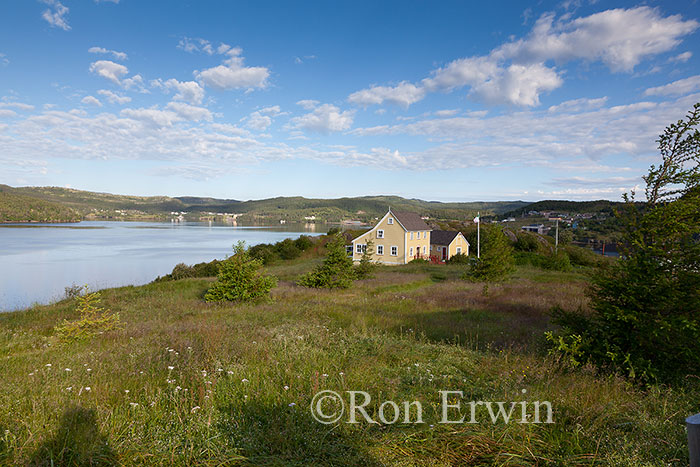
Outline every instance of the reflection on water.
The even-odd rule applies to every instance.
[[[288,224],[276,226],[236,226],[204,222],[171,223],[145,222],[120,222],[90,221],[77,224],[52,224],[0,225],[0,312],[26,307],[34,303],[46,303],[62,297],[66,286],[87,284],[94,289],[132,284],[142,284],[152,281],[155,277],[169,273],[177,263],[193,264],[214,259],[222,259],[231,253],[233,244],[241,240],[250,245],[261,243],[273,243],[289,237],[295,238],[302,234],[317,235],[327,231],[327,226],[320,224]]]

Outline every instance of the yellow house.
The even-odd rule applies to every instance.
[[[354,239],[352,243],[353,261],[359,261],[366,250],[367,242],[371,240],[373,245],[372,261],[379,263],[392,265],[405,264],[416,258],[429,259],[430,239],[431,229],[421,218],[418,214],[407,212],[397,212],[390,209],[384,217],[369,231]]]
[[[431,232],[430,251],[430,255],[436,258],[440,261],[445,261],[457,254],[469,255],[469,243],[460,231],[443,231],[435,230]]]

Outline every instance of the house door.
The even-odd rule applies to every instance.
[[[442,247],[442,259],[443,261],[447,259],[447,249],[446,247]]]

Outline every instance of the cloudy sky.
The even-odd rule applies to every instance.
[[[247,199],[294,195],[325,197],[389,194],[433,200],[580,199],[614,199],[641,182],[640,176],[658,159],[655,140],[666,125],[682,117],[700,97],[700,4],[696,1],[643,2],[603,1],[525,2],[325,1],[273,2],[98,0],[5,0],[0,3],[0,182],[14,186],[47,185],[138,195],[192,195]]]

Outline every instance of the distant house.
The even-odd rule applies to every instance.
[[[446,261],[454,255],[459,254],[469,255],[469,243],[460,231],[447,231],[435,230],[431,232],[430,241],[430,255],[436,258],[440,261]]]
[[[525,231],[537,233],[543,235],[550,229],[544,226],[546,225],[540,224],[532,224],[530,225],[526,225],[521,227],[522,230]]]
[[[407,212],[398,212],[390,209],[372,229],[352,240],[352,256],[354,261],[359,261],[366,250],[367,242],[371,240],[373,244],[373,252],[371,258],[374,262],[392,265],[405,264],[416,258],[428,259],[429,255],[431,229],[421,218],[418,214]]]

